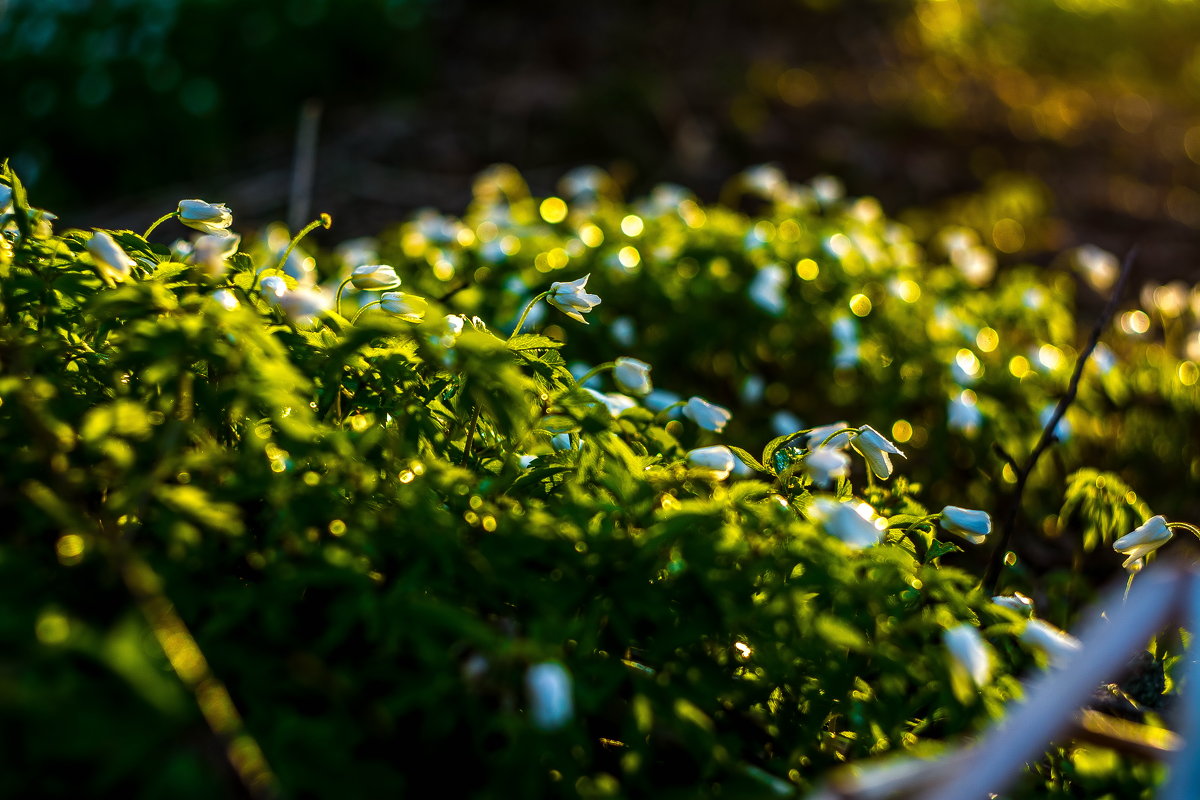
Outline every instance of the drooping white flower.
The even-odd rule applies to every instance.
[[[683,415],[690,419],[701,428],[718,433],[722,432],[733,415],[725,408],[711,403],[697,396],[693,396],[687,401],[682,411]]]
[[[279,305],[280,299],[289,292],[286,280],[282,276],[276,275],[271,275],[261,279],[260,283],[261,291],[263,298],[269,305],[274,306]]]
[[[1068,633],[1040,619],[1033,618],[1029,620],[1019,637],[1021,641],[1039,648],[1046,653],[1052,666],[1060,666],[1083,646],[1080,640]]]
[[[615,360],[613,376],[618,387],[623,391],[636,396],[644,396],[649,394],[653,389],[650,377],[651,366],[645,362],[629,357],[620,357]]]
[[[117,243],[109,234],[103,231],[96,231],[86,244],[86,248],[103,274],[115,282],[123,282],[129,277],[135,262]]]
[[[221,288],[212,293],[211,298],[228,311],[236,309],[240,304],[236,295],[231,291],[225,288]]]
[[[711,471],[717,479],[722,480],[726,479],[735,466],[735,458],[732,452],[727,446],[720,445],[690,450],[686,455],[689,465]]]
[[[396,316],[406,321],[419,324],[424,318],[428,303],[425,299],[419,296],[402,292],[386,292],[381,295],[381,308],[388,313]]]
[[[571,282],[553,282],[547,296],[547,302],[576,321],[587,324],[583,315],[602,302],[600,297],[586,292],[585,288],[590,274]]]
[[[819,523],[824,530],[854,548],[862,549],[876,545],[882,539],[883,531],[874,524],[874,510],[866,503],[851,504],[841,502],[831,496],[819,496],[814,498],[808,512],[810,518]]]
[[[365,291],[396,288],[402,282],[392,266],[376,264],[374,265],[365,265],[355,268],[350,276],[352,285],[360,291]]]
[[[994,596],[991,598],[993,603],[1014,611],[1027,617],[1031,616],[1034,608],[1033,604],[1033,600],[1029,597],[1019,592],[1015,592],[1011,595],[1004,595]]]
[[[906,457],[895,445],[868,425],[863,425],[858,433],[851,438],[851,446],[862,455],[876,476],[882,479],[887,479],[893,472],[890,454]]]
[[[227,259],[236,254],[241,240],[241,236],[220,230],[218,233],[208,234],[199,237],[195,243],[192,250],[193,262],[203,270],[209,277],[218,277],[226,272],[228,266]]]
[[[283,293],[278,299],[280,308],[294,324],[300,327],[309,327],[313,325],[321,314],[331,307],[330,298],[319,290],[299,286],[297,289]]]
[[[752,301],[762,309],[773,315],[780,315],[786,307],[786,296],[785,291],[788,280],[788,272],[778,264],[769,264],[758,271],[751,282],[748,292]]]
[[[622,412],[637,405],[636,401],[628,396],[616,393],[603,393],[586,387],[582,390],[587,393],[603,405],[613,418],[619,417]]]
[[[842,421],[814,428],[806,435],[806,445],[809,450],[814,450],[819,447],[844,448],[849,444],[853,431],[843,431],[849,427],[847,422]],[[826,439],[836,433],[838,434],[826,443]]]
[[[991,655],[979,631],[972,624],[964,623],[944,631],[943,641],[951,656],[954,667],[963,670],[977,686],[981,687],[989,680],[992,668]]]
[[[946,506],[942,509],[939,524],[944,530],[964,537],[973,544],[982,544],[991,530],[991,520],[987,512],[952,506]]]
[[[178,218],[183,224],[208,234],[212,234],[229,228],[232,223],[232,214],[229,208],[221,204],[213,204],[197,199],[181,200],[178,205]]]
[[[1135,562],[1158,549],[1169,541],[1173,537],[1173,533],[1168,526],[1165,517],[1159,515],[1151,518],[1135,529],[1116,540],[1113,544],[1113,549],[1117,552],[1127,556],[1122,566],[1128,568]]]
[[[818,447],[809,453],[804,460],[804,469],[816,485],[822,487],[828,487],[833,479],[846,476],[849,471],[850,460],[843,450],[832,447]]]
[[[529,705],[529,713],[534,725],[541,730],[551,731],[560,729],[570,722],[574,716],[572,679],[570,674],[563,665],[557,662],[543,662],[529,667],[524,678]]]

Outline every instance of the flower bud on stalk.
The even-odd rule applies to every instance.
[[[893,469],[889,454],[906,457],[896,446],[868,425],[863,425],[858,433],[851,438],[850,443],[853,448],[862,455],[875,475],[881,479],[887,479],[892,473]]]
[[[548,303],[578,322],[588,324],[582,315],[589,312],[602,302],[600,297],[585,291],[586,284],[591,274],[574,281],[568,282],[553,282],[546,298]]]
[[[180,200],[177,212],[178,218],[183,224],[208,234],[214,234],[229,228],[232,223],[232,214],[229,208],[221,204],[212,204],[198,199]]]
[[[694,396],[687,401],[682,410],[683,415],[689,418],[697,425],[703,429],[718,433],[722,432],[732,416],[728,410],[720,406],[711,403],[697,396]]]
[[[401,281],[393,267],[386,265],[364,265],[356,268],[351,275],[351,282],[355,289],[363,291],[390,289],[400,285]]]
[[[640,360],[628,357],[620,357],[615,360],[613,376],[618,387],[624,392],[637,396],[644,396],[649,394],[653,389],[650,378],[650,365]]]
[[[973,544],[982,544],[991,530],[991,523],[990,516],[984,511],[967,509],[953,506],[946,506],[941,511],[939,523],[944,530],[964,537]]]
[[[690,466],[710,470],[718,480],[725,480],[735,466],[735,459],[731,450],[723,444],[691,450],[687,454],[687,460]]]
[[[93,258],[103,276],[114,282],[122,282],[129,278],[135,262],[116,242],[109,234],[103,231],[96,231],[86,244],[86,248]]]

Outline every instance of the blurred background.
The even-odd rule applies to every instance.
[[[558,5],[516,0],[480,4],[451,0],[265,0],[0,0],[0,71],[5,77],[0,149],[27,182],[36,205],[55,210],[67,225],[141,228],[186,196],[230,203],[242,228],[288,217],[297,152],[310,153],[298,204],[334,214],[336,239],[376,233],[422,206],[458,213],[468,204],[475,175],[496,161],[520,168],[535,194],[549,194],[562,174],[583,163],[603,167],[633,197],[666,180],[686,185],[704,200],[719,200],[730,178],[749,165],[774,162],[793,180],[835,173],[851,195],[873,195],[920,238],[947,224],[971,226],[1009,261],[1047,263],[1061,249],[1087,241],[1119,253],[1141,240],[1143,277],[1196,279],[1200,246],[1200,4],[1188,0],[683,0],[650,4],[625,0]]]

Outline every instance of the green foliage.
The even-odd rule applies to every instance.
[[[275,259],[252,252],[214,270],[126,231],[111,233],[135,264],[122,282],[101,266],[91,233],[40,229],[8,170],[14,198],[0,278],[0,490],[8,517],[0,548],[0,724],[21,746],[5,752],[0,786],[10,794],[138,794],[206,797],[234,791],[219,738],[234,729],[239,753],[261,751],[285,796],[377,796],[401,793],[488,797],[612,794],[692,797],[707,788],[746,797],[805,790],[840,763],[933,746],[981,728],[1021,692],[1015,676],[1039,660],[1015,636],[1023,622],[981,592],[923,502],[928,490],[898,476],[886,483],[860,481],[860,466],[821,492],[797,430],[769,444],[761,460],[736,450],[757,475],[732,480],[689,459],[714,433],[641,405],[612,409],[576,384],[566,360],[610,350],[614,316],[637,315],[639,354],[654,354],[655,381],[679,389],[767,372],[769,402],[825,421],[909,419],[911,462],[941,481],[948,368],[985,320],[1012,339],[1069,337],[1071,316],[1046,293],[1033,325],[1017,297],[1037,288],[1030,272],[1007,275],[990,300],[949,268],[924,266],[912,244],[867,201],[824,210],[811,199],[783,199],[762,219],[687,202],[644,209],[645,238],[619,233],[628,208],[604,199],[562,225],[539,222],[531,199],[475,207],[467,224],[402,232],[404,287],[437,298],[455,274],[473,276],[452,303],[492,321],[516,317],[563,254],[605,299],[587,329],[559,316],[540,333],[503,338],[483,320],[443,319],[435,301],[420,324],[381,311],[297,313],[308,277],[291,272],[280,295],[263,286]],[[1014,384],[987,350],[976,387],[990,435],[1019,443],[1037,433],[1026,415],[1063,383],[1057,371]],[[818,274],[788,280],[798,300],[778,316],[745,305],[744,286],[766,264],[820,257]],[[943,647],[943,632],[962,623],[980,627],[995,670],[975,688]],[[830,329],[861,294],[872,298],[855,364],[835,367]],[[881,538],[878,546],[850,545],[813,511],[826,501]],[[538,666],[564,670],[569,706],[529,684]],[[487,246],[511,234],[525,255],[513,258]],[[756,424],[734,420],[729,438],[753,442]],[[587,245],[575,235],[594,225],[611,245]],[[611,261],[634,241],[641,269]],[[957,487],[964,503],[988,490],[985,481]],[[505,291],[514,276],[531,288]]]

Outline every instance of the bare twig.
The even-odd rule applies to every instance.
[[[1009,550],[1024,491],[1029,477],[1043,453],[1056,439],[1055,430],[1076,396],[1084,368],[1089,358],[1094,351],[1103,332],[1115,314],[1137,255],[1138,249],[1135,244],[1126,254],[1120,275],[1104,309],[1094,326],[1086,346],[1079,354],[1066,391],[1057,404],[1053,413],[1042,429],[1040,437],[1022,467],[1016,471],[1016,484],[1008,505],[1001,529],[1000,539],[992,555],[982,584],[995,594],[1005,554]],[[1007,460],[1011,464],[1015,464],[1010,455]]]
[[[300,112],[296,135],[295,148],[288,209],[288,222],[290,230],[298,230],[309,218],[318,145],[318,131],[322,108],[321,101],[311,98],[303,104]]]

